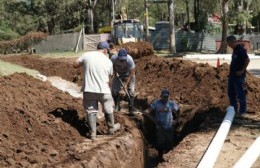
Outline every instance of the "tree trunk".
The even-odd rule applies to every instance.
[[[175,38],[175,32],[174,27],[175,29],[174,22],[174,0],[168,0],[169,17],[170,31],[170,50],[172,54],[176,53]]]
[[[189,12],[189,0],[184,1],[186,2],[186,9],[187,19],[188,31],[190,31],[190,25]]]
[[[94,33],[93,18],[93,9],[92,8],[88,8],[87,11],[88,16],[87,14],[88,17],[87,22],[87,27],[86,25],[87,29],[87,33],[89,34],[93,34]]]
[[[199,10],[198,1],[199,0],[194,0],[194,16],[195,24],[196,26],[195,31],[198,31],[198,26],[199,18],[198,20],[199,16],[199,13],[198,8]]]
[[[50,19],[47,23],[48,29],[48,31],[50,35],[54,35],[55,33],[55,20],[52,16],[51,21]]]
[[[223,0],[221,4],[222,10],[222,34],[221,45],[218,51],[217,52],[217,53],[221,53],[222,54],[227,53],[227,42],[226,42],[228,27],[227,19],[226,16],[227,18],[228,6],[228,0]]]
[[[87,9],[87,21],[86,32],[89,34],[94,33],[94,30],[93,21],[94,23],[93,18],[94,18],[93,15],[93,10],[96,4],[97,0],[88,0]]]

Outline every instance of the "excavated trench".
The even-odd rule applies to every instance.
[[[130,146],[136,147],[129,150],[136,150],[129,153],[135,153],[136,157],[130,158],[130,162],[134,162],[132,160],[139,160],[141,164],[135,163],[136,167],[137,166],[148,168],[155,167],[160,163],[164,162],[163,158],[159,157],[158,152],[156,148],[155,135],[155,125],[149,118],[142,114],[142,110],[138,111],[135,116],[129,116],[127,110],[127,99],[125,95],[121,99],[121,105],[122,107],[121,112],[116,112],[116,122],[122,121],[118,115],[124,116],[124,120],[129,120],[133,127],[139,130],[137,137],[141,137],[142,143],[139,141],[133,141],[130,143],[137,143]],[[213,121],[209,117],[214,115],[214,121],[218,123],[221,121],[216,120],[216,114],[221,114],[221,110],[213,108],[214,109],[204,109],[189,105],[181,108],[181,114],[179,117],[175,132],[174,145],[172,148],[172,150],[188,135],[196,132],[203,127],[208,120]],[[80,119],[75,110],[57,109],[49,113],[57,118],[61,118],[65,122],[69,123],[70,125],[78,130],[81,136],[85,137],[89,129],[87,126],[85,119]],[[63,91],[68,93],[75,97],[81,97],[79,92],[79,88],[75,84],[56,77],[49,77],[48,80],[51,81],[52,85]],[[101,111],[98,116],[97,131],[98,137],[106,137],[106,126],[104,116]],[[144,99],[135,99],[135,109],[147,109],[149,105],[146,98]],[[126,138],[127,139],[123,138],[123,141],[121,145],[125,145],[130,140],[132,136],[130,135],[130,139]],[[105,164],[104,167],[111,167]],[[224,115],[219,115],[220,119]],[[112,161],[110,165],[114,165]],[[118,159],[121,160],[120,155]],[[99,109],[102,109],[101,105]],[[123,135],[128,137],[129,135]],[[143,148],[141,150],[138,148]],[[135,138],[136,135],[133,136]],[[120,146],[117,148],[121,148]]]
[[[16,104],[15,108],[7,113],[2,113],[9,115],[8,118],[16,118],[16,122],[17,128],[7,128],[4,130],[19,130],[18,138],[12,139],[12,132],[4,133],[4,137],[14,144],[15,153],[13,154],[15,161],[5,160],[1,152],[4,163],[0,164],[4,166],[38,166],[42,167],[46,166],[83,167],[129,167],[130,164],[134,167],[143,167],[147,168],[156,167],[162,160],[158,157],[158,153],[155,148],[155,125],[147,118],[142,115],[137,115],[132,117],[127,115],[127,103],[122,101],[122,112],[115,113],[115,120],[120,123],[122,127],[119,132],[112,136],[106,135],[107,129],[103,116],[99,115],[97,124],[98,130],[98,139],[94,142],[85,137],[88,130],[85,122],[84,113],[82,114],[78,107],[81,106],[81,100],[78,98],[71,100],[71,97],[79,95],[75,94],[72,96],[68,94],[73,89],[76,94],[75,87],[70,83],[65,85],[66,81],[62,80],[61,85],[59,79],[55,77],[47,78],[47,82],[42,82],[27,75],[21,74],[15,74],[0,81],[1,84],[9,88],[18,86],[22,86],[23,92],[17,96],[22,99],[14,100]],[[183,111],[176,129],[175,147],[178,146],[179,142],[187,135],[198,130],[206,117],[205,112],[198,109],[194,110],[192,106]],[[149,106],[145,99],[137,99],[136,106],[139,109],[144,109]],[[58,87],[58,90],[51,86],[49,79],[53,80],[52,86]],[[50,156],[46,157],[45,152],[50,150]],[[58,105],[51,106],[52,102],[56,102]],[[34,158],[41,152],[40,158]],[[14,88],[12,93],[19,93]],[[69,135],[65,135],[66,130],[69,130]],[[7,93],[6,100],[11,98]],[[2,152],[9,148],[4,144],[5,148]],[[9,108],[8,102],[5,108]],[[36,148],[32,152],[30,148]],[[30,158],[28,163],[26,158]],[[39,137],[40,134],[45,137]],[[29,137],[28,141],[25,137]],[[76,103],[78,105],[72,106]],[[187,118],[188,113],[190,117]],[[21,130],[28,130],[24,132]],[[4,114],[3,118],[6,118]],[[38,147],[40,151],[37,151]]]
[[[121,102],[121,106],[122,108],[120,112],[116,112],[116,122],[122,121],[121,118],[123,115],[125,120],[129,120],[133,127],[139,130],[137,137],[141,137],[142,143],[139,141],[134,141],[131,143],[138,143],[131,145],[135,147],[129,150],[137,150],[131,152],[136,154],[136,157],[142,157],[140,158],[131,158],[140,161],[140,164],[135,164],[141,167],[149,168],[155,167],[160,163],[164,161],[158,154],[156,147],[155,136],[155,125],[149,118],[142,114],[142,110],[137,111],[136,116],[129,116],[127,110],[127,98],[122,93]],[[186,136],[199,130],[205,121],[210,116],[215,112],[221,110],[217,109],[207,109],[197,108],[194,106],[187,106],[181,109],[181,115],[178,120],[176,127],[174,142],[173,150]],[[89,130],[85,118],[81,119],[80,118],[75,110],[55,109],[56,110],[49,112],[54,116],[69,124],[73,127],[77,129],[81,136],[86,137],[86,135]],[[68,93],[74,97],[82,97],[79,91],[80,88],[75,84],[65,80],[58,77],[48,77],[47,79],[51,82],[53,86],[64,92]],[[105,138],[107,132],[105,123],[104,116],[101,111],[98,113],[97,130],[98,137]],[[135,106],[136,110],[141,109],[147,109],[149,106],[146,99],[135,99]],[[126,142],[131,140],[127,138],[123,138],[123,146]],[[189,117],[185,116],[189,113]],[[105,167],[110,167],[105,164]],[[140,147],[144,149],[139,150]],[[101,105],[99,109],[102,109]],[[119,118],[118,115],[122,115]],[[118,158],[120,161],[120,156]],[[129,135],[125,136],[128,137]]]
[[[140,115],[132,117],[127,115],[126,102],[123,102],[123,111],[115,114],[115,120],[123,126],[114,136],[106,136],[107,128],[101,112],[98,122],[98,136],[97,141],[93,142],[86,138],[88,128],[85,123],[85,116],[77,86],[82,82],[80,70],[73,70],[71,63],[74,59],[49,59],[32,56],[14,56],[1,59],[36,70],[47,76],[58,76],[63,78],[55,77],[56,85],[51,86],[50,82],[42,82],[25,74],[16,74],[0,78],[1,99],[6,101],[0,101],[3,114],[0,120],[2,124],[0,140],[1,145],[0,149],[0,166],[5,167],[80,167],[143,167],[147,168],[160,166],[162,162],[166,164],[169,160],[164,161],[158,158],[158,153],[155,148],[155,126],[147,117]],[[156,99],[162,87],[167,87],[173,93],[172,98],[181,104],[181,110],[176,127],[175,142],[172,150],[167,153],[171,158],[182,157],[182,153],[189,150],[194,136],[198,137],[204,132],[203,137],[207,137],[218,128],[225,114],[224,106],[227,107],[226,89],[228,66],[225,65],[215,69],[207,65],[195,64],[188,61],[176,60],[168,60],[152,56],[137,60],[137,87],[138,95],[134,105],[141,111],[147,108],[151,101]],[[248,95],[248,105],[255,111],[259,110],[259,102],[255,102],[258,98],[259,80],[249,76]],[[73,97],[68,94],[67,88],[71,88]],[[63,79],[70,83],[65,86]],[[175,160],[173,163],[177,164],[182,161]],[[188,161],[182,164],[191,164]],[[74,81],[73,85],[68,81]],[[57,89],[52,86],[61,87]],[[198,149],[205,150],[203,147]]]
[[[129,167],[128,164],[132,164],[135,167],[143,167],[148,168],[155,167],[164,160],[158,157],[158,153],[155,147],[155,127],[154,123],[140,113],[133,117],[127,116],[127,104],[124,100],[122,111],[115,115],[117,121],[123,126],[119,132],[113,137],[106,136],[107,128],[104,119],[103,114],[99,113],[98,117],[97,130],[98,135],[97,142],[94,143],[87,139],[86,140],[86,135],[89,130],[87,126],[85,118],[79,115],[79,112],[74,107],[64,108],[57,108],[49,112],[49,114],[76,129],[78,132],[85,140],[83,142],[72,144],[70,148],[73,154],[69,154],[73,163],[69,164],[74,166],[83,165],[90,167],[95,167],[99,166],[104,167],[112,167],[116,166],[123,167]],[[207,118],[212,109],[208,109],[196,108],[196,106],[186,106],[181,109],[181,114],[179,117],[176,129],[173,150],[182,141],[184,137],[199,130],[201,126]],[[76,84],[58,77],[47,77],[47,81],[53,86],[64,92],[68,93],[75,98],[82,98],[79,86]],[[137,98],[135,102],[137,109],[143,109],[139,112],[149,107],[148,99],[149,97]],[[57,164],[65,165],[72,161],[63,161]],[[38,78],[45,81],[46,77],[38,74]],[[103,156],[106,151],[109,157],[105,158]],[[83,158],[85,157],[89,157],[86,162]],[[43,71],[49,70],[46,66]],[[30,66],[35,67],[32,63]]]

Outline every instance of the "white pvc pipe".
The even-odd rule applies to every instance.
[[[183,57],[183,58],[192,59],[203,59],[201,60],[217,59],[217,58],[227,60],[231,60],[231,54],[188,54],[184,56]],[[260,59],[260,57],[254,54],[248,54],[249,58],[252,59]]]
[[[259,136],[250,147],[244,154],[240,159],[235,165],[234,168],[251,168],[253,164],[257,159],[259,156],[260,158],[260,136]]]
[[[235,114],[235,111],[233,106],[229,106],[227,109],[227,112],[225,117],[221,124],[219,129],[207,150],[205,154],[200,162],[198,166],[198,168],[212,168],[214,165],[220,152],[230,128],[231,125]]]

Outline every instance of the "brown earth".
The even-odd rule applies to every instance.
[[[0,78],[1,104],[1,111],[0,160],[1,167],[100,167],[137,167],[153,167],[158,164],[157,153],[153,146],[154,142],[154,126],[145,116],[144,123],[140,117],[130,118],[122,114],[116,113],[116,121],[120,122],[123,127],[114,137],[104,136],[106,129],[104,121],[99,121],[99,130],[100,140],[94,143],[88,140],[85,135],[88,130],[84,123],[84,114],[81,100],[73,98],[68,94],[53,88],[49,82],[44,83],[25,74],[16,74]],[[172,99],[176,100],[182,107],[176,130],[176,140],[175,147],[164,156],[164,161],[157,167],[195,167],[199,161],[219,126],[225,114],[225,108],[229,105],[227,97],[227,83],[228,65],[224,64],[217,69],[206,64],[199,64],[184,60],[160,58],[149,53],[145,57],[135,56],[138,94],[135,104],[138,109],[145,109],[151,101],[157,98],[162,88],[166,87],[170,90]],[[260,135],[259,127],[260,111],[260,79],[248,74],[247,81],[248,95],[247,95],[250,118],[244,119],[246,126],[235,120],[226,143],[215,167],[231,167],[242,155],[255,138]],[[59,76],[67,80],[76,82],[80,85],[81,70],[72,69],[72,63],[76,58],[67,59],[63,58],[57,59],[44,58],[39,56],[24,55],[20,56],[1,56],[0,59],[24,66],[28,68],[35,69],[47,76]],[[259,158],[254,167],[259,167]],[[138,127],[143,130],[144,138]]]

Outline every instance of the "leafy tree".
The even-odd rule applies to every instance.
[[[228,28],[227,15],[229,5],[228,2],[230,0],[220,0],[221,2],[220,1],[221,5],[221,10],[222,14],[221,12],[222,19],[221,17],[222,21],[222,34],[221,45],[219,51],[216,52],[219,53],[226,53],[227,49],[227,45],[226,41]]]
[[[258,0],[252,0],[252,16],[253,14],[252,21],[252,25],[256,27],[255,31],[256,31],[260,32],[259,29],[260,31],[260,1]]]
[[[232,23],[237,25],[234,33],[237,34],[242,34],[246,33],[247,28],[250,27],[251,27],[251,23],[250,23],[253,16],[252,13],[253,11],[252,0],[233,0],[233,1],[230,6],[233,10],[232,9],[229,13],[229,17],[232,18]]]

